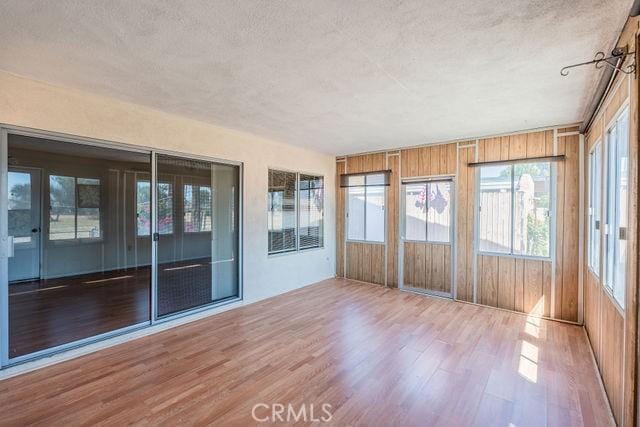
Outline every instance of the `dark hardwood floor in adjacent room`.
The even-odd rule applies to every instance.
[[[151,266],[138,267],[49,279],[34,280],[9,284],[9,291],[9,355],[13,358],[138,324],[150,321]],[[158,309],[161,316],[210,303],[212,299],[211,272],[211,258],[200,258],[189,260],[163,263],[159,265],[159,278]]]
[[[251,412],[255,404],[330,405],[334,424],[389,425],[582,425],[609,425],[613,424],[582,327],[523,316],[495,309],[422,296],[373,285],[334,279],[87,355],[80,358],[0,381],[0,425],[150,424],[154,425],[255,424]]]

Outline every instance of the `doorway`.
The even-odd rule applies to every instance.
[[[453,178],[439,178],[407,181],[402,182],[401,199],[401,231],[400,258],[401,272],[400,285],[405,289],[450,298],[454,297],[453,275],[454,209],[455,192]]]
[[[9,283],[40,278],[41,238],[41,171],[38,169],[9,167],[8,172],[8,230],[10,250],[8,263],[9,267]]]

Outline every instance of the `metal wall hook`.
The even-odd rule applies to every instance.
[[[623,59],[630,55],[635,55],[635,52],[627,52],[625,48],[615,48],[609,58],[601,51],[596,53],[593,60],[563,67],[559,73],[563,76],[568,76],[570,69],[582,66],[594,64],[597,69],[599,69],[606,65],[625,74],[631,74],[635,72],[636,67],[635,60],[632,64],[628,65],[625,69],[618,67],[617,62],[621,59]],[[612,64],[611,60],[615,60]]]

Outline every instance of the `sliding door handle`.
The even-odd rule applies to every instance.
[[[10,258],[14,257],[15,253],[14,248],[14,236],[8,236],[7,241],[7,257]]]

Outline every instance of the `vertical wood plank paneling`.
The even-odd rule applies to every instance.
[[[400,207],[399,203],[399,167],[400,155],[388,155],[388,167],[391,171],[390,181],[390,185],[387,189],[387,249],[387,287],[398,287],[398,255],[399,223],[400,225],[399,211]]]
[[[441,144],[424,147],[405,149],[401,150],[401,155],[402,169],[401,178],[416,177],[422,177],[438,175],[452,175],[456,173],[457,148],[457,143],[452,143],[448,144]]]
[[[535,132],[526,134],[526,158],[541,157],[545,155],[546,142],[545,139],[545,132]]]
[[[638,188],[640,178],[638,174],[640,159],[640,137],[638,130],[640,126],[639,119],[638,100],[640,96],[639,89],[639,81],[637,77],[631,80],[630,100],[629,155],[628,224],[628,234],[633,237],[627,240],[627,248],[628,254],[638,254],[638,240],[640,236],[638,228],[638,216],[639,210],[638,199],[639,195]],[[625,301],[625,314],[624,318],[625,330],[625,356],[623,374],[625,378],[637,378],[638,320],[638,256],[629,256],[628,261],[628,268]],[[624,420],[634,420],[637,408],[637,385],[635,381],[625,381],[623,392]],[[640,63],[640,54],[639,47],[640,34],[636,34],[629,44],[634,46],[636,64]]]
[[[335,242],[336,248],[336,277],[345,277],[344,264],[344,259],[345,223],[344,219],[345,207],[345,189],[340,188],[340,175],[346,173],[346,161],[338,161],[336,164],[336,215],[336,238]]]
[[[459,148],[458,163],[457,195],[458,201],[456,212],[457,221],[456,225],[457,241],[456,239],[457,263],[457,299],[464,301],[471,302],[474,300],[473,289],[473,266],[475,261],[473,255],[474,211],[475,213],[475,169],[469,167],[468,163],[476,161],[475,150],[475,146],[467,146],[469,147]],[[465,145],[469,143],[462,143],[459,145]]]
[[[543,262],[543,285],[542,289],[543,301],[543,311],[542,315],[548,317],[551,315],[551,299],[552,273],[552,264],[549,262]]]
[[[500,138],[500,145],[501,149],[500,156],[500,160],[508,160],[509,158],[510,147],[509,146],[509,138],[510,137],[506,136]]]
[[[452,272],[451,257],[451,246],[444,246],[444,280],[442,290],[443,292],[450,293],[452,292],[452,283],[451,276]]]
[[[564,171],[564,207],[562,212],[564,217],[562,249],[563,266],[562,289],[562,304],[561,319],[578,322],[578,287],[579,225],[578,217],[579,209],[579,140],[578,136],[563,137],[566,157]]]
[[[500,257],[483,256],[478,258],[477,278],[479,302],[518,311],[531,311],[535,306],[543,316],[550,316],[551,282],[555,279],[555,315],[566,320],[577,320],[578,298],[577,263],[577,229],[578,195],[577,136],[563,136],[558,142],[558,154],[566,154],[567,160],[557,163],[556,207],[558,214],[556,221],[556,271],[551,271],[551,264],[545,261],[523,261]],[[396,159],[402,177],[429,176],[456,173],[456,257],[455,280],[457,284],[457,299],[473,302],[474,265],[476,261],[473,254],[476,169],[467,167],[468,162],[517,159],[554,154],[554,132],[549,130],[483,139],[478,142],[478,157],[474,147],[457,148],[471,143],[445,144],[400,150],[400,157]],[[412,285],[428,287],[430,282],[437,289],[447,291],[447,283],[451,283],[451,271],[446,267],[455,258],[442,247],[421,247],[407,245],[404,252],[419,257],[418,263],[404,259],[405,283],[413,281]],[[399,209],[399,195],[389,188],[387,199],[388,209],[388,221],[387,284],[394,286],[397,275],[397,262],[391,254],[397,255],[397,237],[400,231],[390,229],[401,221],[393,211],[395,205]],[[381,161],[383,154],[349,156],[349,172],[385,168]],[[378,281],[378,275],[362,276],[376,267],[366,261],[370,258],[365,251],[359,254],[364,270],[360,271],[362,279]],[[388,167],[393,171],[397,166],[390,155]],[[529,278],[528,273],[535,273],[536,281]],[[416,270],[422,278],[416,278]],[[397,189],[395,180],[392,186]]]
[[[347,258],[346,263],[346,277],[350,279],[384,285],[384,245],[355,242],[346,242],[346,249]]]
[[[544,302],[543,293],[543,261],[526,259],[524,265],[524,312],[529,314],[542,315]]]
[[[516,259],[514,267],[514,310],[520,312],[524,312],[524,267],[525,259]]]
[[[414,286],[421,289],[426,289],[425,267],[426,263],[431,261],[425,257],[425,251],[426,249],[424,244],[415,244],[414,247],[415,252],[414,253],[415,258],[414,267]]]
[[[430,285],[431,289],[438,291],[442,291],[444,288],[444,245],[431,245],[431,281]]]
[[[433,252],[432,245],[428,244],[424,244],[425,250],[425,260],[424,267],[425,283],[425,287],[432,290],[434,289],[433,284],[433,263],[434,265],[433,256]]]
[[[414,244],[409,242],[404,242],[404,248],[403,265],[404,285],[412,287],[415,286],[414,268],[415,258]]]
[[[557,173],[556,182],[556,213],[556,239],[555,243],[556,249],[555,291],[555,313],[558,318],[562,318],[562,294],[564,263],[563,248],[565,208],[564,209],[565,191],[565,162],[556,162],[556,169]],[[557,155],[565,154],[565,138],[559,138],[557,142]]]
[[[515,310],[515,258],[501,257],[498,262],[498,291],[497,306],[504,309]]]
[[[510,150],[509,151],[509,159],[512,160],[526,158],[527,146],[527,134],[516,134],[509,137]]]
[[[545,156],[551,156],[555,153],[553,151],[554,141],[554,132],[551,130],[549,130],[545,132]]]
[[[481,283],[482,289],[480,302],[485,305],[488,305],[493,307],[497,307],[498,297],[498,257],[490,256],[479,256],[482,260],[481,267],[482,265],[481,274]]]

